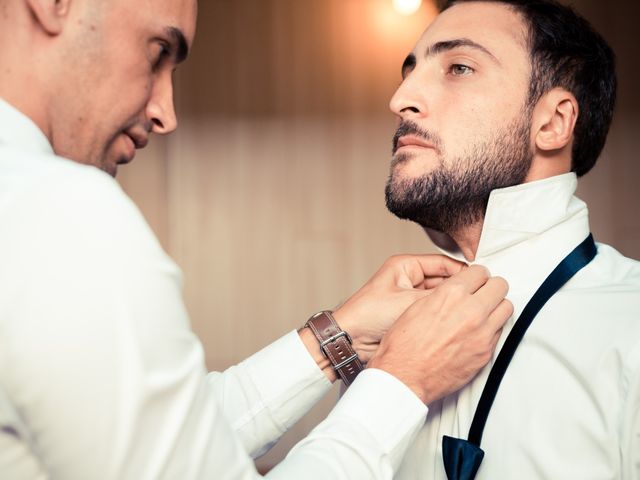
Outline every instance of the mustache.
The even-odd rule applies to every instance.
[[[409,120],[402,120],[399,125],[392,139],[392,154],[395,155],[398,147],[398,142],[400,138],[406,135],[410,135],[418,137],[433,145],[437,153],[441,153],[442,142],[439,136],[434,133],[424,129],[415,123]]]

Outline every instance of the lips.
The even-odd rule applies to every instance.
[[[132,161],[135,156],[137,149],[145,148],[148,143],[148,137],[146,132],[141,132],[134,130],[126,130],[123,134],[125,142],[127,145],[126,152],[117,160],[117,164],[126,164]]]
[[[136,149],[140,149],[145,148],[148,142],[148,138],[147,134],[135,131],[127,131],[126,134],[133,142]]]
[[[416,136],[410,135],[406,135],[398,138],[396,146],[396,151],[401,148],[406,147],[413,147],[426,148],[435,149],[434,145]]]
[[[124,141],[126,145],[125,149],[119,157],[116,162],[118,164],[126,164],[130,162],[134,158],[136,149],[136,142],[128,133],[123,134]]]

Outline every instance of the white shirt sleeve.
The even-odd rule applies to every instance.
[[[40,470],[40,478],[81,479],[233,479],[258,477],[249,454],[258,454],[288,428],[330,387],[294,332],[222,374],[206,374],[202,347],[190,328],[181,296],[179,271],[163,252],[136,209],[115,184],[96,170],[74,166],[80,173],[53,179],[45,176],[13,204],[1,206],[0,273],[0,382],[13,411],[0,413],[0,478],[13,478],[11,472]],[[383,372],[370,370],[355,382],[334,411],[270,476],[277,478],[312,478],[328,471],[338,478],[389,478],[409,440],[423,422],[427,410],[403,384]]]
[[[622,480],[640,480],[640,371],[637,367],[640,363],[640,344],[638,344],[628,360],[627,365],[633,366],[634,370],[628,372],[626,380],[627,391],[626,400],[622,414],[620,429],[622,433],[621,449],[622,467]]]
[[[236,366],[232,367],[221,373],[210,373],[207,380],[225,416],[248,453],[255,458],[265,452],[279,437],[296,423],[330,388],[331,384],[308,353],[296,331],[293,331]]]
[[[324,480],[328,478],[343,480],[360,479],[390,479],[399,466],[406,450],[424,423],[427,409],[407,387],[394,377],[382,370],[368,369],[361,373],[346,391],[326,420],[316,427],[308,436],[295,446],[285,460],[270,473],[269,478],[286,479]]]

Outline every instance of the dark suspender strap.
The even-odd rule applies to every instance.
[[[595,257],[597,248],[591,234],[579,245],[556,267],[539,288],[525,307],[508,336],[492,368],[478,404],[469,432],[468,441],[477,446],[480,446],[484,428],[491,408],[502,379],[519,344],[528,328],[537,314],[551,297],[569,280]]]

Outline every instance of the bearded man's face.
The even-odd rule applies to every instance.
[[[522,183],[526,179],[533,157],[533,142],[530,125],[533,111],[529,103],[529,85],[531,77],[531,64],[525,24],[516,12],[500,4],[488,2],[471,2],[455,5],[438,16],[425,32],[405,61],[402,68],[403,81],[391,100],[390,107],[400,121],[393,145],[393,158],[386,194],[388,208],[399,217],[414,221],[425,227],[451,234],[483,218],[490,192],[495,189]]]

